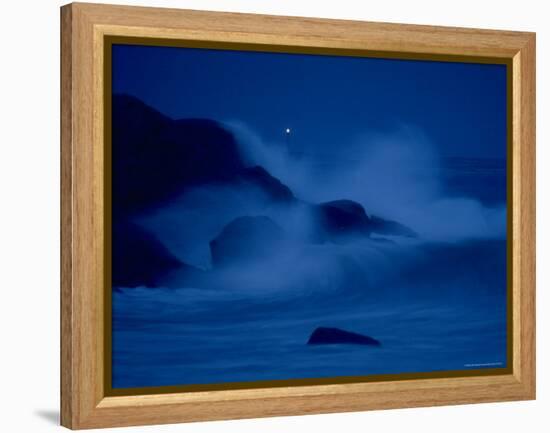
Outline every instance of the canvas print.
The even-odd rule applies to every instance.
[[[507,69],[505,65],[446,61],[414,60],[124,44],[112,45],[111,134],[111,281],[111,380],[113,389],[195,385],[274,383],[278,381],[380,377],[394,375],[500,370],[509,367],[507,323]]]

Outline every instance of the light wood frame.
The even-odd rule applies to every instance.
[[[74,429],[319,413],[535,399],[535,34],[531,33],[257,15],[74,3],[61,8],[61,357],[61,424]],[[398,53],[403,57],[461,56],[476,59],[496,59],[509,61],[512,67],[511,84],[511,178],[512,247],[511,268],[512,306],[512,369],[510,374],[467,377],[434,378],[360,383],[334,384],[123,396],[106,396],[104,384],[104,318],[105,294],[103,290],[105,263],[103,252],[105,228],[103,121],[103,69],[105,36],[129,36],[245,44],[276,45],[299,49],[361,50],[376,53]]]

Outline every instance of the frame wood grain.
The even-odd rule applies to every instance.
[[[61,425],[74,429],[320,413],[534,399],[535,395],[535,34],[531,33],[257,15],[72,3],[61,8],[61,380]],[[512,204],[512,208],[513,372],[501,375],[250,389],[109,397],[105,395],[103,353],[104,302],[103,279],[105,264],[103,253],[104,230],[103,69],[104,36],[130,36],[263,45],[282,45],[290,48],[358,50],[422,57],[458,55],[480,59],[500,59],[512,63]]]

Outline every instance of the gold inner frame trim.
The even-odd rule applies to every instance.
[[[434,54],[325,47],[317,47],[255,43],[145,37],[139,36],[119,36],[103,34],[103,134],[104,176],[103,183],[104,213],[103,217],[104,235],[103,257],[104,263],[103,292],[103,393],[105,397],[180,393],[221,390],[231,390],[359,383],[421,379],[449,378],[508,375],[514,373],[513,358],[513,257],[512,253],[513,229],[513,197],[512,178],[513,162],[512,135],[513,110],[512,91],[513,63],[512,59],[494,57]],[[225,50],[250,51],[276,53],[378,58],[383,59],[492,64],[505,65],[507,78],[507,160],[506,164],[507,188],[507,290],[507,367],[413,373],[382,374],[363,376],[341,376],[325,378],[290,379],[212,384],[177,385],[135,388],[112,388],[112,313],[111,250],[112,222],[111,218],[112,202],[111,180],[112,170],[111,152],[112,148],[112,113],[111,109],[112,95],[112,47],[116,44]]]

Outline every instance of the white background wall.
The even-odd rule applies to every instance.
[[[13,0],[1,3],[0,132],[0,195],[2,206],[0,213],[0,299],[1,343],[0,367],[2,412],[0,416],[0,430],[7,432],[39,432],[56,430],[59,405],[59,74],[59,7],[62,3],[57,0]],[[548,332],[550,325],[550,305],[547,287],[550,282],[549,259],[550,224],[548,217],[550,197],[546,190],[550,182],[548,139],[550,62],[549,17],[543,0],[504,1],[459,0],[454,2],[418,0],[338,1],[274,0],[226,0],[120,1],[125,4],[363,20],[536,31],[538,60],[537,70],[538,104],[537,122],[538,202],[538,401],[522,402],[295,417],[135,428],[126,431],[215,433],[220,432],[345,432],[383,431],[432,432],[489,432],[546,431],[550,422],[550,354]]]

